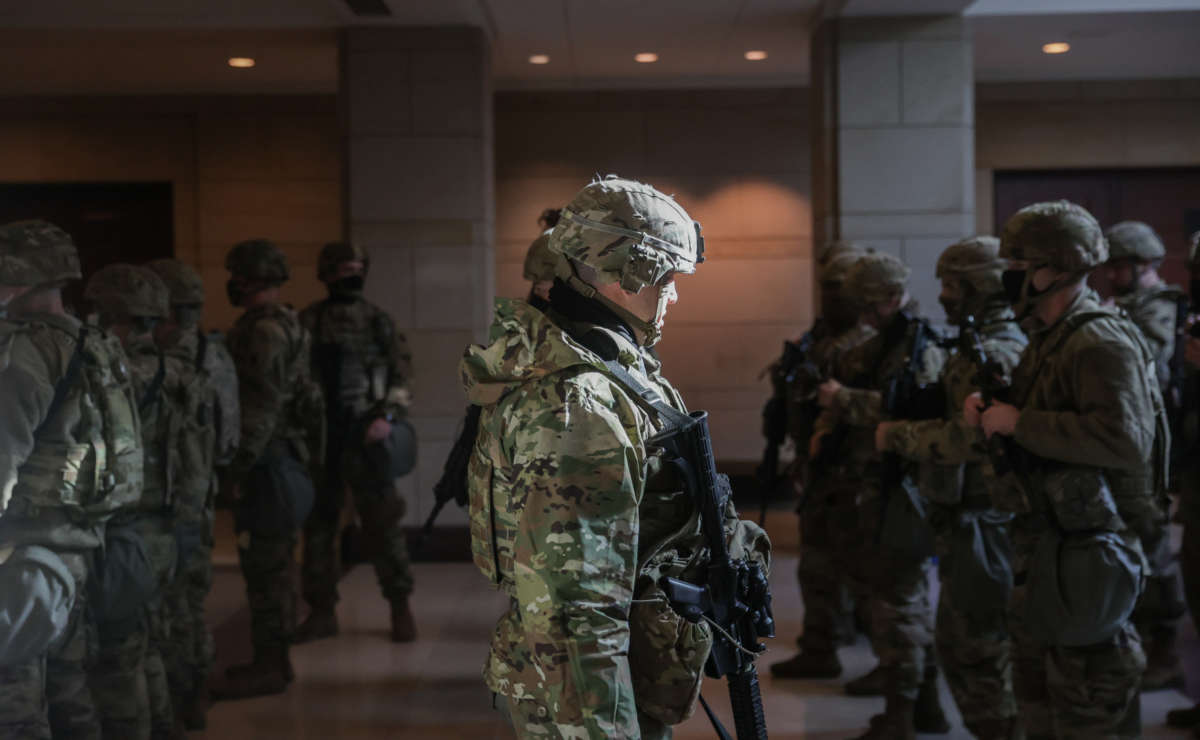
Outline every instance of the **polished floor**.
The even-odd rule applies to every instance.
[[[502,598],[487,589],[481,577],[470,563],[417,564],[418,596],[415,609],[422,639],[411,645],[394,645],[387,640],[388,614],[369,567],[359,566],[344,578],[339,613],[343,633],[334,639],[297,647],[293,652],[297,680],[285,695],[213,706],[207,732],[193,737],[235,740],[246,738],[356,739],[365,738],[509,738],[511,734],[492,707],[479,675],[490,629],[502,607]],[[775,681],[763,675],[764,700],[771,737],[829,740],[853,737],[862,731],[869,716],[882,708],[882,700],[850,698],[842,694],[839,681]],[[218,639],[218,665],[225,665],[248,654],[245,602],[236,568],[222,567],[209,604]],[[779,632],[762,665],[788,656],[800,623],[801,606],[794,580],[796,559],[782,535],[772,578]],[[1176,691],[1143,694],[1145,738],[1188,737],[1163,726],[1167,709],[1190,705],[1190,700]],[[867,670],[874,661],[863,639],[841,652],[848,678]],[[701,710],[676,730],[675,737],[687,740],[716,737]],[[1200,676],[1195,628],[1189,622],[1183,629],[1194,684]],[[723,686],[710,681],[704,693],[720,714],[728,718]],[[941,738],[967,738],[943,684],[943,697],[955,729]]]

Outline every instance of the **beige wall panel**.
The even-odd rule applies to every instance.
[[[321,244],[341,237],[340,185],[336,180],[283,181],[202,181],[198,184],[199,202],[199,240],[208,249],[225,249],[243,239],[263,237],[282,242]],[[223,259],[223,256],[208,254],[207,259]],[[315,264],[315,254],[303,259]]]
[[[265,114],[261,115],[212,113],[200,116],[197,125],[197,155],[198,177],[203,180],[240,180],[263,181],[283,179],[310,180],[338,180],[341,175],[337,117],[331,114]]]

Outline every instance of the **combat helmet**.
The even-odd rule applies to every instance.
[[[357,244],[349,242],[333,242],[325,245],[320,252],[318,259],[318,279],[322,282],[328,283],[335,278],[340,264],[347,262],[361,262],[363,266],[363,277],[369,272],[370,258],[366,250]]]
[[[939,257],[936,267],[936,277],[941,280],[957,278],[966,282],[979,294],[986,297],[992,297],[1002,294],[1004,290],[1001,277],[1007,262],[999,256],[1000,240],[995,237],[982,235],[966,238],[946,248]]]
[[[1069,201],[1061,200],[1034,204],[1021,209],[1007,221],[1001,234],[1000,256],[1008,261],[1026,263],[1024,267],[1006,269],[1002,276],[1006,294],[1019,316],[1027,316],[1045,296],[1072,283],[1073,279],[1082,275],[1108,260],[1108,247],[1099,224],[1087,210]],[[1044,290],[1035,290],[1031,278],[1040,267],[1049,267],[1067,275]]]
[[[847,254],[858,256],[869,250],[854,242],[845,240],[833,240],[824,246],[817,258],[817,265],[820,270],[824,271],[827,265],[835,259]]]
[[[53,224],[38,219],[8,223],[0,227],[0,284],[15,286],[29,286],[36,287],[80,279],[82,277],[78,252],[70,235]]]
[[[617,283],[627,292],[638,293],[649,286],[659,290],[659,304],[654,322],[638,317],[604,297],[579,277],[571,264],[564,262],[558,266],[559,274],[577,291],[604,304],[644,334],[648,346],[660,339],[660,327],[673,287],[661,284],[671,273],[692,274],[704,257],[704,243],[700,227],[674,199],[649,185],[615,176],[610,176],[591,183],[580,191],[562,211],[560,220],[551,232],[548,249],[595,272],[600,283]]]
[[[845,251],[834,256],[822,264],[819,278],[822,286],[837,287],[844,284],[854,266],[866,251]]]
[[[84,298],[103,315],[137,319],[164,319],[169,316],[170,308],[169,290],[165,282],[153,271],[145,267],[119,263],[106,266],[90,277],[85,288]]]
[[[899,258],[883,252],[864,253],[855,263],[846,276],[845,289],[862,304],[868,305],[890,301],[904,291],[911,270]]]
[[[272,242],[266,239],[253,239],[238,243],[226,255],[225,268],[236,278],[261,282],[270,285],[281,285],[289,279],[290,275],[287,259],[281,250]]]
[[[1166,253],[1165,247],[1157,233],[1146,223],[1135,221],[1123,221],[1110,227],[1105,233],[1109,249],[1109,261],[1127,259],[1150,263],[1157,262],[1163,259]]]
[[[547,228],[531,245],[526,253],[523,268],[523,277],[530,282],[541,282],[554,280],[559,256],[550,250],[549,245],[551,230]]]
[[[191,266],[179,260],[172,258],[164,258],[151,261],[144,266],[152,271],[164,282],[168,289],[171,306],[190,305],[199,305],[204,303],[205,297],[203,282],[198,272]]]

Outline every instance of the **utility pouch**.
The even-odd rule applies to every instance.
[[[238,531],[247,531],[255,535],[272,538],[287,537],[301,527],[311,511],[315,500],[314,486],[308,470],[291,452],[286,442],[277,440],[269,444],[263,455],[248,472],[242,484],[243,496],[239,503],[236,518]]]
[[[950,547],[950,579],[948,585],[955,604],[970,616],[981,618],[991,616],[1004,611],[1013,587],[1012,548],[1006,527],[1013,515],[988,511],[965,511],[960,514],[951,536]]]
[[[672,608],[665,594],[654,580],[645,580],[644,585],[636,594],[629,616],[630,636],[629,659],[633,687],[639,711],[668,725],[675,725],[689,718],[695,710],[712,641],[710,626],[704,622],[689,622]]]

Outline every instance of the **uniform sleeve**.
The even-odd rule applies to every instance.
[[[852,426],[873,427],[883,420],[882,405],[882,394],[876,390],[872,390],[843,387],[836,395],[836,405],[840,413],[840,420]]]
[[[0,349],[0,354],[9,354],[6,361],[0,360],[4,366],[0,373],[0,434],[0,512],[6,510],[18,478],[18,472],[34,448],[34,433],[48,412],[54,393],[54,387],[48,380],[50,372],[32,345],[19,339],[9,339],[14,346]]]
[[[1155,434],[1153,404],[1142,377],[1140,352],[1132,346],[1115,342],[1104,342],[1088,346],[1076,353],[1073,367],[1068,370],[1076,392],[1072,411],[1058,411],[1027,409],[1021,412],[1015,431],[1015,440],[1035,455],[1068,463],[1126,469],[1134,469],[1144,466],[1152,450]]]
[[[262,320],[255,324],[249,342],[241,344],[249,349],[234,356],[238,376],[241,425],[239,448],[230,467],[233,475],[240,476],[246,473],[261,456],[274,433],[288,395],[288,376],[286,362],[288,342],[282,327],[272,320]]]
[[[900,422],[889,430],[886,441],[888,450],[894,452],[907,459],[941,465],[953,465],[982,462],[986,455],[982,430],[967,426],[957,414],[955,418]]]
[[[527,494],[514,553],[516,596],[528,648],[544,681],[554,722],[580,736],[637,738],[639,734],[628,659],[629,619],[636,568],[638,506],[643,489],[641,457],[617,416],[611,410],[569,389],[564,404],[553,411],[540,410],[529,418],[518,418],[508,442],[514,471],[513,490]]]
[[[1176,314],[1176,307],[1174,303],[1166,300],[1152,300],[1144,303],[1132,314],[1131,318],[1138,327],[1149,344],[1155,357],[1161,357],[1163,353],[1173,346],[1174,342]]]

